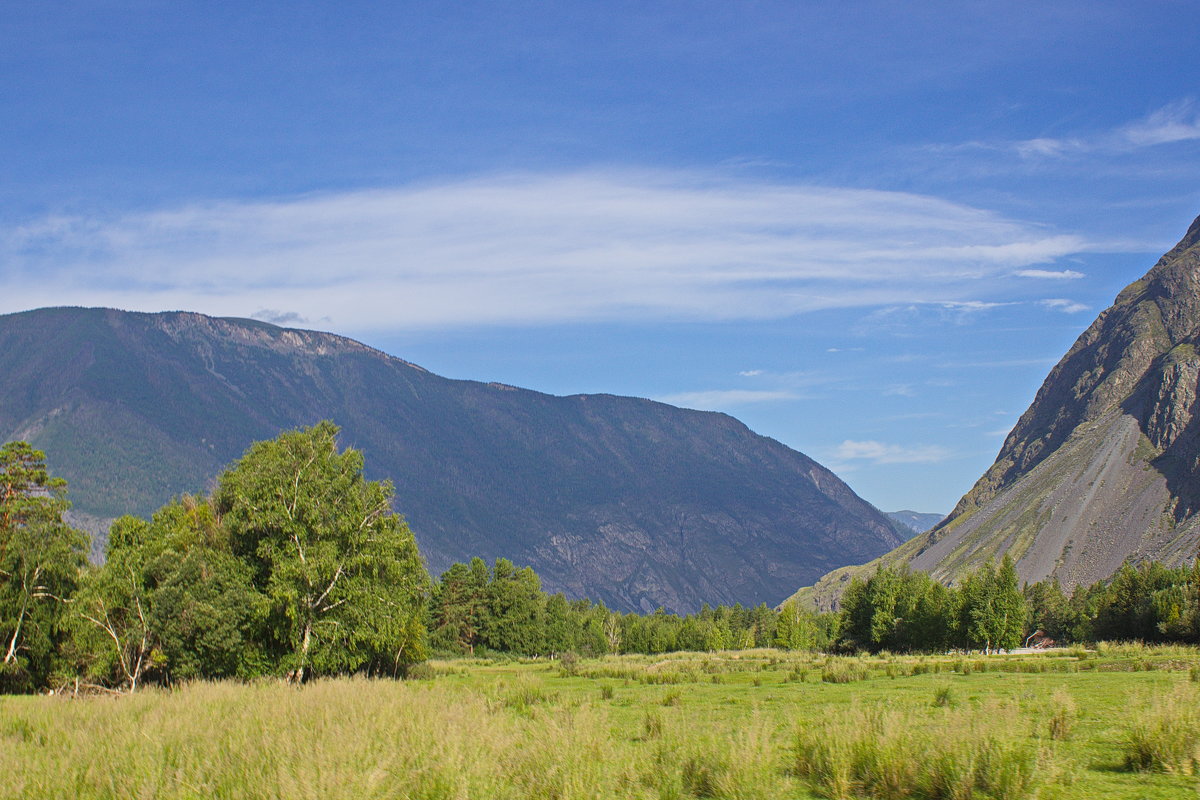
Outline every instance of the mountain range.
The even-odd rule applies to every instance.
[[[837,570],[797,596],[819,608],[832,608],[850,579],[883,565],[905,564],[949,583],[989,560],[1012,555],[1022,581],[1056,578],[1066,589],[1108,578],[1125,563],[1153,560],[1175,565],[1195,559],[1200,539],[1200,407],[1197,403],[1200,363],[1200,217],[1180,241],[1141,278],[1125,288],[1080,337],[1048,375],[1031,405],[1008,435],[995,462],[940,524],[870,564]]]
[[[919,512],[908,510],[902,510],[893,512],[885,512],[887,517],[897,524],[906,539],[929,530],[939,523],[946,516],[943,514]]]
[[[590,598],[623,610],[692,612],[703,603],[778,603],[793,590],[837,567],[874,558],[902,542],[891,522],[822,465],[724,414],[687,410],[644,399],[606,395],[553,396],[500,384],[448,379],[344,337],[247,320],[178,312],[150,314],[91,308],[51,308],[0,316],[0,439],[27,439],[46,452],[53,471],[68,479],[76,517],[101,534],[111,518],[127,513],[146,515],[179,493],[201,491],[252,442],[327,418],[342,426],[342,443],[363,450],[369,477],[391,479],[429,567],[435,575],[457,560],[504,557],[536,569],[548,590]]]

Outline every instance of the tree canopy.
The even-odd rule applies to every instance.
[[[52,670],[62,636],[63,602],[73,592],[84,557],[85,536],[62,521],[68,507],[65,480],[49,476],[44,453],[23,442],[11,442],[0,447],[0,660],[0,690],[21,691],[45,684]]]
[[[273,440],[257,443],[220,478],[212,502],[229,536],[232,552],[252,567],[255,586],[266,595],[270,608],[268,634],[290,676],[300,681],[309,675],[359,671],[395,673],[425,656],[422,616],[430,583],[411,530],[392,509],[392,483],[365,480],[361,452],[351,449],[337,451],[337,426],[327,420],[307,429],[284,433]]]

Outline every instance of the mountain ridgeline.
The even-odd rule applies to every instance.
[[[1200,355],[1200,217],[1181,240],[1144,277],[1128,286],[1079,338],[1045,380],[1033,402],[1009,434],[995,462],[941,524],[869,565],[837,570],[800,595],[821,608],[832,607],[852,576],[872,572],[877,565],[905,564],[951,583],[981,564],[1011,554],[1021,579],[1029,583],[1055,577],[1068,589],[1108,578],[1125,562],[1159,561],[1174,566],[1195,559],[1200,541],[1200,410],[1197,404]]]
[[[935,513],[928,513],[909,510],[903,510],[894,512],[885,512],[887,517],[897,524],[898,529],[906,539],[929,530],[939,523],[946,515]]]
[[[174,495],[208,489],[215,475],[253,442],[326,418],[341,426],[343,443],[364,450],[368,476],[395,482],[398,508],[409,520],[430,570],[436,575],[454,561],[503,557],[534,567],[549,590],[601,601],[616,609],[693,611],[703,603],[778,603],[792,590],[837,567],[873,559],[901,542],[890,522],[823,466],[725,415],[681,409],[648,400],[604,395],[552,396],[504,385],[447,379],[344,337],[241,319],[215,318],[184,312],[145,314],[102,309],[54,308],[0,316],[0,439],[26,439],[47,453],[52,470],[68,480],[76,512],[102,521],[126,513],[147,515]]]

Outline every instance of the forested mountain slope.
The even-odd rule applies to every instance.
[[[349,339],[325,333],[286,329],[253,320],[212,318],[192,313],[141,314],[102,309],[56,308],[0,316],[0,439],[28,439],[47,453],[51,469],[68,480],[76,510],[100,518],[149,513],[175,494],[206,489],[213,477],[251,443],[328,417],[341,426],[343,443],[364,450],[369,477],[394,480],[400,511],[405,514],[435,575],[456,559],[505,557],[534,567],[550,590],[591,598],[621,609],[692,611],[702,603],[777,603],[795,588],[838,566],[872,559],[900,542],[890,522],[821,465],[723,414],[685,410],[643,399],[598,395],[557,397],[503,385],[446,379]]]

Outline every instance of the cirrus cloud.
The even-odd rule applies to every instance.
[[[1054,280],[1077,280],[1085,277],[1084,273],[1073,270],[1024,269],[1013,273],[1019,277]]]
[[[876,464],[927,463],[941,462],[953,457],[953,452],[948,448],[936,445],[902,445],[869,440],[865,441],[845,440],[836,448],[835,458],[842,461],[864,460]]]
[[[564,174],[503,175],[402,187],[251,201],[203,203],[149,212],[46,218],[0,231],[0,311],[63,304],[111,306],[136,310],[184,309],[238,316],[285,308],[289,319],[327,319],[333,329],[403,328],[625,319],[769,319],[823,309],[926,303],[967,310],[995,305],[978,299],[997,278],[1090,248],[1085,241],[964,205],[915,194],[739,180],[709,173],[597,170]]]

